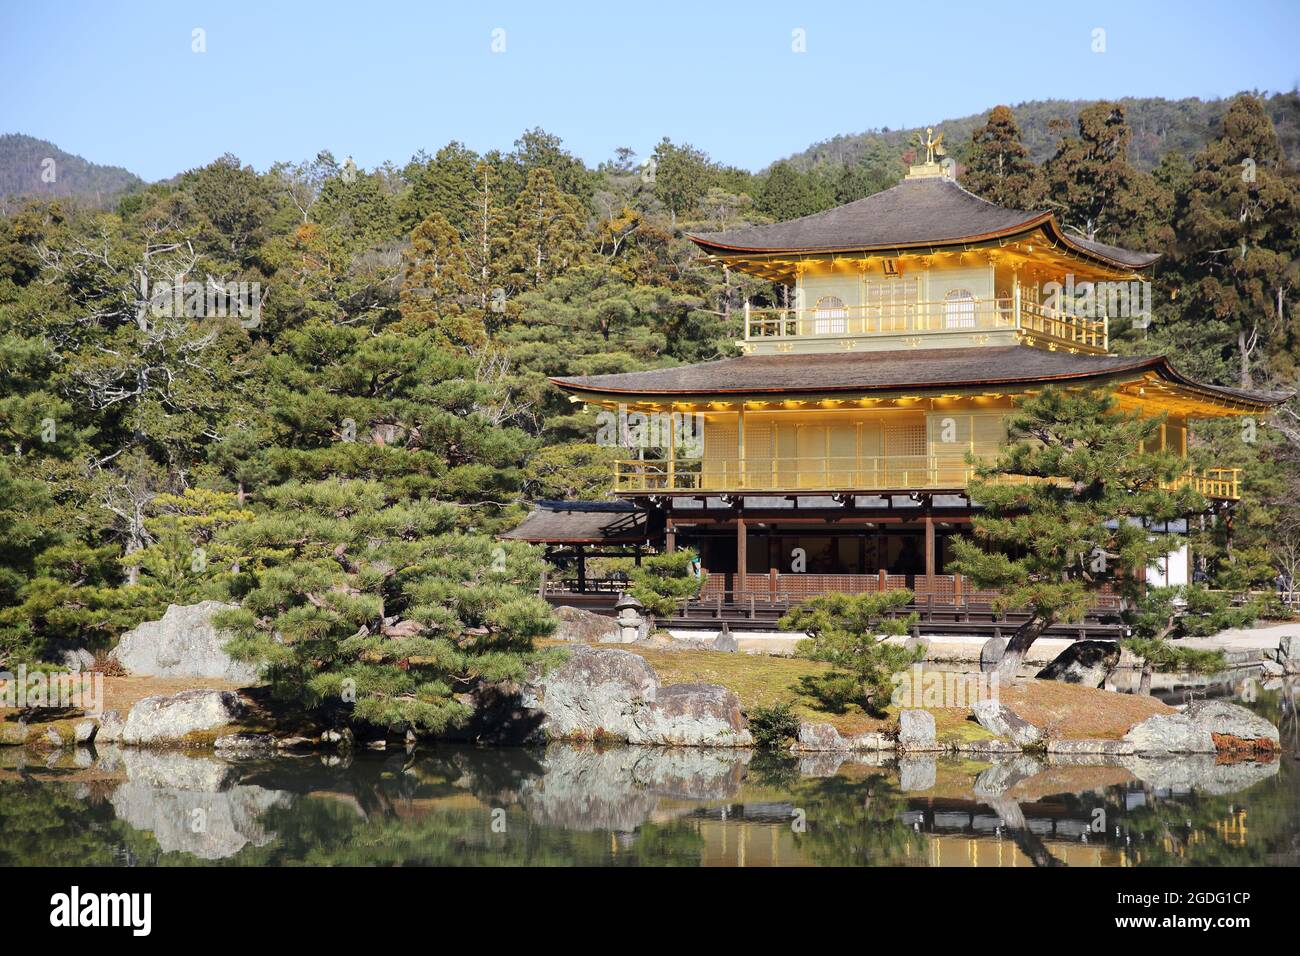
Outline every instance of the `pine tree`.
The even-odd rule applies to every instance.
[[[406,268],[399,299],[403,326],[411,329],[430,328],[435,330],[440,341],[459,347],[480,346],[487,340],[481,313],[474,307],[468,261],[457,232],[441,214],[433,213],[412,232],[410,248],[403,254]]]
[[[441,215],[462,237],[473,233],[475,214],[476,169],[480,161],[477,154],[460,143],[453,141],[442,148],[430,159],[416,158],[403,171],[411,186],[398,202],[398,224],[405,232],[411,232],[432,215]]]
[[[580,263],[585,254],[585,236],[581,211],[577,201],[559,190],[549,169],[540,166],[529,173],[528,180],[515,205],[514,220],[506,256],[506,264],[522,288],[537,289],[547,280]]]
[[[1262,347],[1266,352],[1288,344],[1288,297],[1300,278],[1296,258],[1300,248],[1300,180],[1284,161],[1273,125],[1256,97],[1243,95],[1236,98],[1223,117],[1222,135],[1196,154],[1191,174],[1176,202],[1175,227],[1180,239],[1179,259],[1189,294],[1184,319],[1192,328],[1213,324],[1230,336],[1236,352],[1239,385],[1252,387],[1256,352]]]
[[[374,481],[289,482],[267,492],[259,517],[228,529],[221,537],[228,546],[245,550],[257,546],[265,556],[242,574],[234,590],[241,607],[222,615],[217,623],[235,632],[228,649],[239,659],[263,663],[276,696],[311,710],[378,728],[441,732],[466,720],[473,712],[463,696],[482,682],[522,679],[534,652],[534,641],[550,634],[555,622],[549,607],[533,594],[542,564],[530,547],[513,543],[501,546],[481,535],[455,533],[458,508],[429,499],[395,499],[390,489]]]
[[[697,210],[713,180],[711,164],[706,154],[687,144],[676,146],[666,136],[656,147],[654,153],[654,194],[668,209],[674,221]]]
[[[1087,238],[1116,243],[1121,240],[1128,220],[1141,203],[1140,194],[1146,185],[1147,174],[1141,174],[1131,164],[1128,153],[1131,135],[1123,106],[1110,102],[1100,102],[1086,107],[1079,112],[1077,136],[1064,136],[1045,168],[1049,202],[1058,209],[1063,224],[1076,230]]]
[[[804,602],[781,619],[779,626],[783,629],[806,633],[810,639],[797,645],[797,655],[832,664],[831,672],[806,679],[805,685],[830,709],[842,711],[847,704],[856,704],[869,714],[883,714],[893,686],[892,675],[904,670],[918,659],[919,654],[887,641],[888,637],[907,634],[917,616],[900,616],[902,611],[912,600],[912,593],[905,589],[875,594],[826,594]]]
[[[1029,157],[1028,151],[1021,141],[1020,131],[1010,107],[999,105],[990,111],[986,124],[974,131],[962,176],[962,184],[972,193],[1002,207],[1031,210],[1040,208],[1045,196],[1045,189],[1041,172]]]
[[[1028,609],[1030,616],[1009,641],[999,670],[1013,677],[1034,641],[1058,621],[1081,621],[1102,586],[1110,584],[1129,605],[1138,597],[1139,577],[1161,554],[1180,547],[1176,537],[1150,535],[1147,525],[1204,511],[1205,501],[1188,487],[1172,493],[1164,488],[1180,474],[1183,464],[1176,456],[1139,451],[1159,430],[1161,420],[1117,413],[1113,395],[1097,390],[1071,391],[1050,388],[1025,400],[1009,422],[1014,441],[992,465],[981,466],[969,493],[981,509],[973,521],[974,539],[955,539],[953,571],[969,576],[975,589],[1000,591],[996,607]]]

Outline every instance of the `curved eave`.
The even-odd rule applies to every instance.
[[[1120,369],[1086,371],[1034,377],[987,377],[911,386],[903,384],[827,386],[802,390],[782,386],[723,388],[694,390],[600,387],[552,376],[550,382],[581,400],[593,403],[627,401],[651,404],[698,403],[724,399],[729,402],[770,401],[774,395],[789,400],[810,400],[829,395],[891,398],[912,396],[929,397],[951,393],[955,390],[1010,391],[1017,386],[1032,388],[1061,384],[1074,386],[1141,381],[1144,375],[1153,374],[1184,391],[1232,414],[1263,414],[1293,397],[1294,393],[1277,393],[1267,396],[1250,396],[1235,390],[1197,382],[1180,373],[1163,357],[1154,357]]]
[[[1021,238],[1041,227],[1053,246],[1062,247],[1076,255],[1105,267],[1127,273],[1149,268],[1162,256],[1158,253],[1143,253],[1144,259],[1140,264],[1123,262],[1080,244],[1062,230],[1051,212],[1044,212],[1021,223],[993,232],[921,242],[842,246],[788,247],[750,247],[723,243],[692,234],[686,236],[709,255],[724,257],[812,256],[902,253],[962,247]]]

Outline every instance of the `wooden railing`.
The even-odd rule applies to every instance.
[[[1190,486],[1207,498],[1218,500],[1240,500],[1240,484],[1241,468],[1218,468],[1208,470],[1202,473],[1189,473],[1182,476],[1168,486],[1169,490],[1176,490],[1185,486]]]
[[[962,574],[904,574],[880,572],[861,574],[762,572],[748,572],[741,587],[735,572],[710,571],[699,596],[683,602],[705,607],[712,605],[740,604],[746,606],[779,605],[788,606],[818,595],[833,593],[862,594],[909,589],[918,604],[957,606],[988,606],[1000,596],[998,592],[976,590]],[[1091,598],[1091,605],[1095,610],[1119,611],[1121,600],[1112,585],[1104,584]]]
[[[682,492],[761,492],[786,493],[798,491],[859,492],[957,491],[966,489],[973,481],[978,466],[956,456],[918,455],[888,456],[803,456],[795,458],[716,458],[628,459],[615,461],[615,491],[628,493],[669,491]],[[1240,469],[1213,469],[1203,473],[1188,473],[1167,486],[1170,491],[1189,485],[1209,499],[1239,500]]]
[[[864,306],[756,309],[745,305],[745,341],[778,339],[906,335],[920,335],[969,331],[1022,330],[1051,341],[1091,352],[1105,352],[1108,347],[1108,319],[1084,317],[1014,298],[924,301]]]

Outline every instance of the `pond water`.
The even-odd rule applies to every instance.
[[[101,747],[58,755],[46,763],[13,748],[0,749],[0,865],[602,865],[763,866],[767,865],[1082,866],[1300,865],[1300,776],[1292,688],[1260,692],[1251,706],[1283,728],[1284,754],[1272,763],[1223,763],[1212,757],[1054,762],[1023,756],[996,762],[922,757],[863,762],[825,755],[796,758],[743,751],[556,746],[533,750],[439,746],[408,753],[288,756],[255,760]]]

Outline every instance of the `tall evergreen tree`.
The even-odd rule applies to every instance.
[[[974,131],[962,176],[962,183],[969,191],[997,205],[1008,208],[1039,209],[1046,195],[1041,172],[1029,157],[1028,151],[1021,141],[1020,131],[1011,108],[1000,105],[990,111],[986,124]]]
[[[1090,239],[1118,242],[1143,186],[1141,176],[1131,163],[1128,154],[1131,135],[1122,104],[1101,102],[1086,107],[1079,112],[1077,136],[1065,136],[1045,166],[1049,202],[1058,209],[1063,224]]]
[[[1239,384],[1249,388],[1255,381],[1254,363],[1257,355],[1294,342],[1288,298],[1300,279],[1296,256],[1300,249],[1300,181],[1284,160],[1271,122],[1256,97],[1243,95],[1235,99],[1223,118],[1222,134],[1196,155],[1191,173],[1177,200],[1174,225],[1180,238],[1179,259],[1189,291],[1184,321],[1221,327],[1235,348]]]
[[[400,309],[404,326],[412,328],[433,328],[442,342],[456,346],[478,346],[487,340],[482,314],[474,305],[467,261],[458,233],[440,213],[433,213],[412,232],[410,248],[404,253],[406,268],[400,295]]]
[[[585,252],[584,224],[579,203],[559,189],[550,170],[539,166],[529,173],[527,182],[515,205],[513,228],[507,249],[506,264],[520,288],[537,289],[550,278],[581,262]]]

